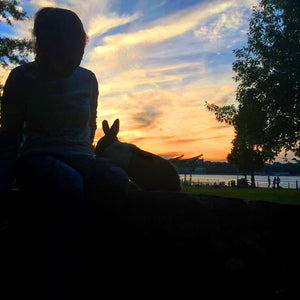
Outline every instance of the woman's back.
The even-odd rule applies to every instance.
[[[12,133],[18,134],[23,132],[25,140],[21,148],[21,154],[32,152],[43,152],[61,155],[93,155],[93,149],[91,144],[93,140],[96,127],[96,112],[98,92],[98,85],[94,74],[90,71],[81,67],[77,67],[69,77],[55,78],[48,76],[43,76],[39,71],[35,62],[16,67],[11,73],[6,83],[3,98],[3,109],[2,130]]]
[[[38,11],[35,16],[33,32],[35,43],[35,61],[18,67],[12,70],[5,84],[1,103],[0,156],[0,190],[7,190],[11,187],[13,167],[17,157],[17,151],[22,155],[36,152],[67,157],[82,156],[94,157],[92,144],[96,127],[96,117],[98,86],[95,74],[79,66],[83,56],[87,38],[82,22],[74,12],[64,9],[47,7]]]

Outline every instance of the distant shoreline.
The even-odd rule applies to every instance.
[[[194,172],[196,173],[191,173],[193,175],[210,176],[218,176],[216,175],[225,176],[237,176],[242,177],[246,176],[242,174],[237,174],[219,173],[200,173]],[[271,173],[261,174],[263,173],[253,174],[256,176],[278,176],[295,177],[300,177],[300,174],[294,175],[283,173],[279,173],[273,172],[275,173]],[[190,173],[186,173],[187,174],[181,173],[178,174],[183,176],[186,175],[190,175]],[[247,174],[247,176],[251,176],[251,174]]]

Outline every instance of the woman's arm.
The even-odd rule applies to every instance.
[[[12,188],[13,170],[13,165],[16,159],[19,146],[20,146],[25,116],[25,104],[22,95],[23,94],[22,87],[24,87],[24,79],[22,75],[22,71],[18,68],[12,70],[8,77],[4,87],[3,94],[1,101],[1,117],[0,140],[0,190],[8,190]]]
[[[95,133],[97,126],[96,120],[97,116],[97,112],[98,96],[99,95],[98,88],[98,83],[96,77],[94,76],[92,85],[91,104],[90,106],[91,110],[91,114],[89,126],[90,128],[90,142],[93,143],[94,139]]]

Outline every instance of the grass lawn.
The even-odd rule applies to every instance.
[[[224,187],[220,188],[206,187],[183,186],[183,192],[188,193],[193,193],[210,195],[214,195],[226,197],[237,198],[249,200],[259,200],[275,202],[279,203],[292,204],[300,204],[300,190],[289,189],[255,188],[257,189],[247,188],[238,188]]]

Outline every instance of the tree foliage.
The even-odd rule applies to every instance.
[[[12,17],[15,20],[23,20],[28,17],[27,16],[26,13],[21,10],[19,5],[19,1],[15,0],[1,0],[0,3],[0,15],[1,15],[3,19],[5,19],[8,24],[12,25],[11,20]]]
[[[227,157],[228,162],[236,166],[243,175],[251,174],[251,180],[252,186],[255,186],[254,176],[254,172],[263,168],[265,160],[266,161],[274,159],[276,153],[274,153],[268,144],[264,142],[263,124],[265,119],[265,115],[255,101],[250,101],[254,95],[252,90],[247,90],[247,96],[245,93],[244,97],[249,101],[245,101],[236,108],[232,105],[220,107],[213,104],[207,104],[208,110],[214,112],[217,120],[234,126],[235,133],[235,137],[232,143],[233,147]]]
[[[251,101],[256,102],[265,115],[263,125],[264,137],[265,141],[273,142],[274,147],[274,151],[278,153],[282,148],[286,151],[299,151],[300,146],[299,142],[300,138],[300,0],[262,0],[259,6],[254,8],[252,18],[249,25],[248,44],[244,47],[234,51],[237,59],[233,64],[233,69],[236,73],[235,79],[238,83],[237,96],[237,100],[241,105],[250,100],[244,97],[248,90],[255,91]]]
[[[216,119],[233,125],[235,130],[235,137],[232,142],[233,147],[228,157],[228,161],[235,164],[244,174],[251,173],[260,169],[265,161],[272,161],[283,150],[292,151],[300,157],[300,100],[300,0],[261,0],[259,6],[253,8],[253,14],[250,21],[247,46],[234,50],[236,60],[233,64],[233,69],[236,73],[235,80],[238,84],[236,95],[238,106],[226,106],[220,107],[213,104],[206,105],[209,110],[215,113]]]
[[[22,39],[12,38],[0,36],[0,66],[6,68],[12,65],[25,63],[27,60],[27,54],[32,51],[33,47],[31,41],[27,39]],[[1,17],[5,20],[8,25],[12,26],[12,21],[24,20],[29,18],[25,12],[21,10],[19,5],[19,1],[13,0],[0,0],[0,13]]]
[[[230,125],[234,125],[235,121],[236,113],[237,115],[237,110],[234,105],[229,105],[221,107],[220,107],[214,104],[210,104],[206,102],[206,106],[209,111],[214,112],[216,119],[220,122],[224,122]]]

